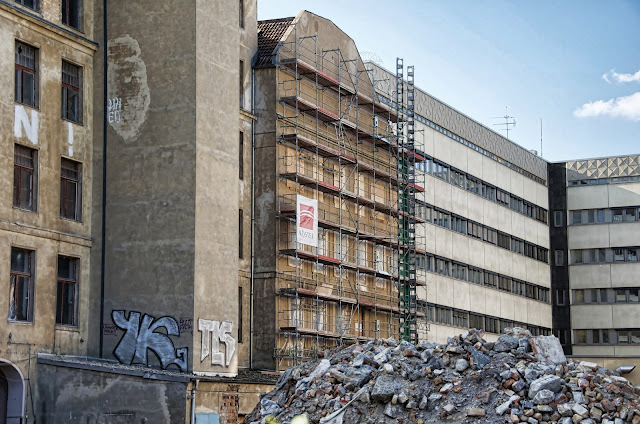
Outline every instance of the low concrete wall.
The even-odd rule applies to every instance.
[[[35,421],[43,424],[70,423],[95,424],[186,423],[188,411],[187,389],[188,378],[149,372],[145,373],[144,369],[126,369],[115,366],[98,366],[94,364],[39,357],[37,368],[38,379]]]

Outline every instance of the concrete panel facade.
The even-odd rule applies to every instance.
[[[635,253],[640,239],[640,217],[638,213],[640,185],[637,181],[640,177],[640,170],[635,156],[628,156],[574,161],[565,163],[567,184],[566,191],[569,224],[567,228],[567,249],[570,254],[568,297],[571,301],[571,335],[573,354],[583,356],[591,355],[613,364],[640,365],[640,307],[637,294],[640,287],[637,278],[640,267]],[[619,357],[613,363],[611,356]]]

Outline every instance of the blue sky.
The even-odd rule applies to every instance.
[[[526,148],[540,151],[540,118],[543,126],[543,158],[553,161],[640,153],[640,1],[632,0],[531,1],[517,0],[412,1],[399,0],[395,2],[371,0],[365,2],[324,0],[306,1],[258,0],[258,20],[292,16],[303,8],[331,20],[354,40],[360,52],[374,52],[386,68],[394,69],[396,57],[403,57],[405,65],[414,65],[417,86],[481,123],[504,134],[496,124],[505,121],[493,118],[505,115],[505,106],[516,121],[516,127],[509,131],[511,139]]]

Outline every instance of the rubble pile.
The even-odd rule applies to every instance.
[[[532,337],[526,329],[514,328],[505,331],[495,343],[484,341],[484,331],[471,330],[450,340],[444,345],[426,342],[418,345],[389,339],[341,347],[325,353],[323,359],[288,369],[279,379],[274,390],[263,396],[258,406],[243,422],[257,424],[303,422],[326,424],[357,423],[470,423],[474,422],[497,423],[621,424],[626,423],[640,424],[640,389],[615,372],[599,367],[595,363],[566,361],[558,340],[553,336]]]

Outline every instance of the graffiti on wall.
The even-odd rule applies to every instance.
[[[233,328],[233,323],[228,321],[219,321],[200,319],[198,321],[198,331],[202,332],[201,353],[201,362],[205,360],[210,354],[211,358],[211,365],[226,366],[228,367],[236,351],[236,341],[231,335]],[[225,344],[225,352],[220,351],[220,343]]]
[[[121,119],[122,103],[122,98],[115,97],[108,99],[108,115],[107,115],[109,123],[120,123]]]
[[[187,333],[192,334],[193,334],[193,319],[189,317],[180,317],[179,320],[179,330],[181,334]]]
[[[14,135],[16,138],[20,138],[24,135],[32,144],[37,145],[38,143],[38,133],[39,129],[38,114],[37,110],[30,110],[30,118],[27,111],[23,105],[15,104],[14,131]]]
[[[134,364],[148,365],[148,350],[152,351],[158,358],[163,369],[175,364],[181,371],[187,371],[187,347],[175,349],[173,343],[169,336],[181,336],[178,324],[174,318],[165,316],[157,319],[146,314],[141,318],[140,312],[131,311],[127,320],[124,310],[113,310],[112,317],[114,324],[125,332],[114,351],[114,355],[121,363],[129,365]],[[167,333],[155,332],[163,327]]]

